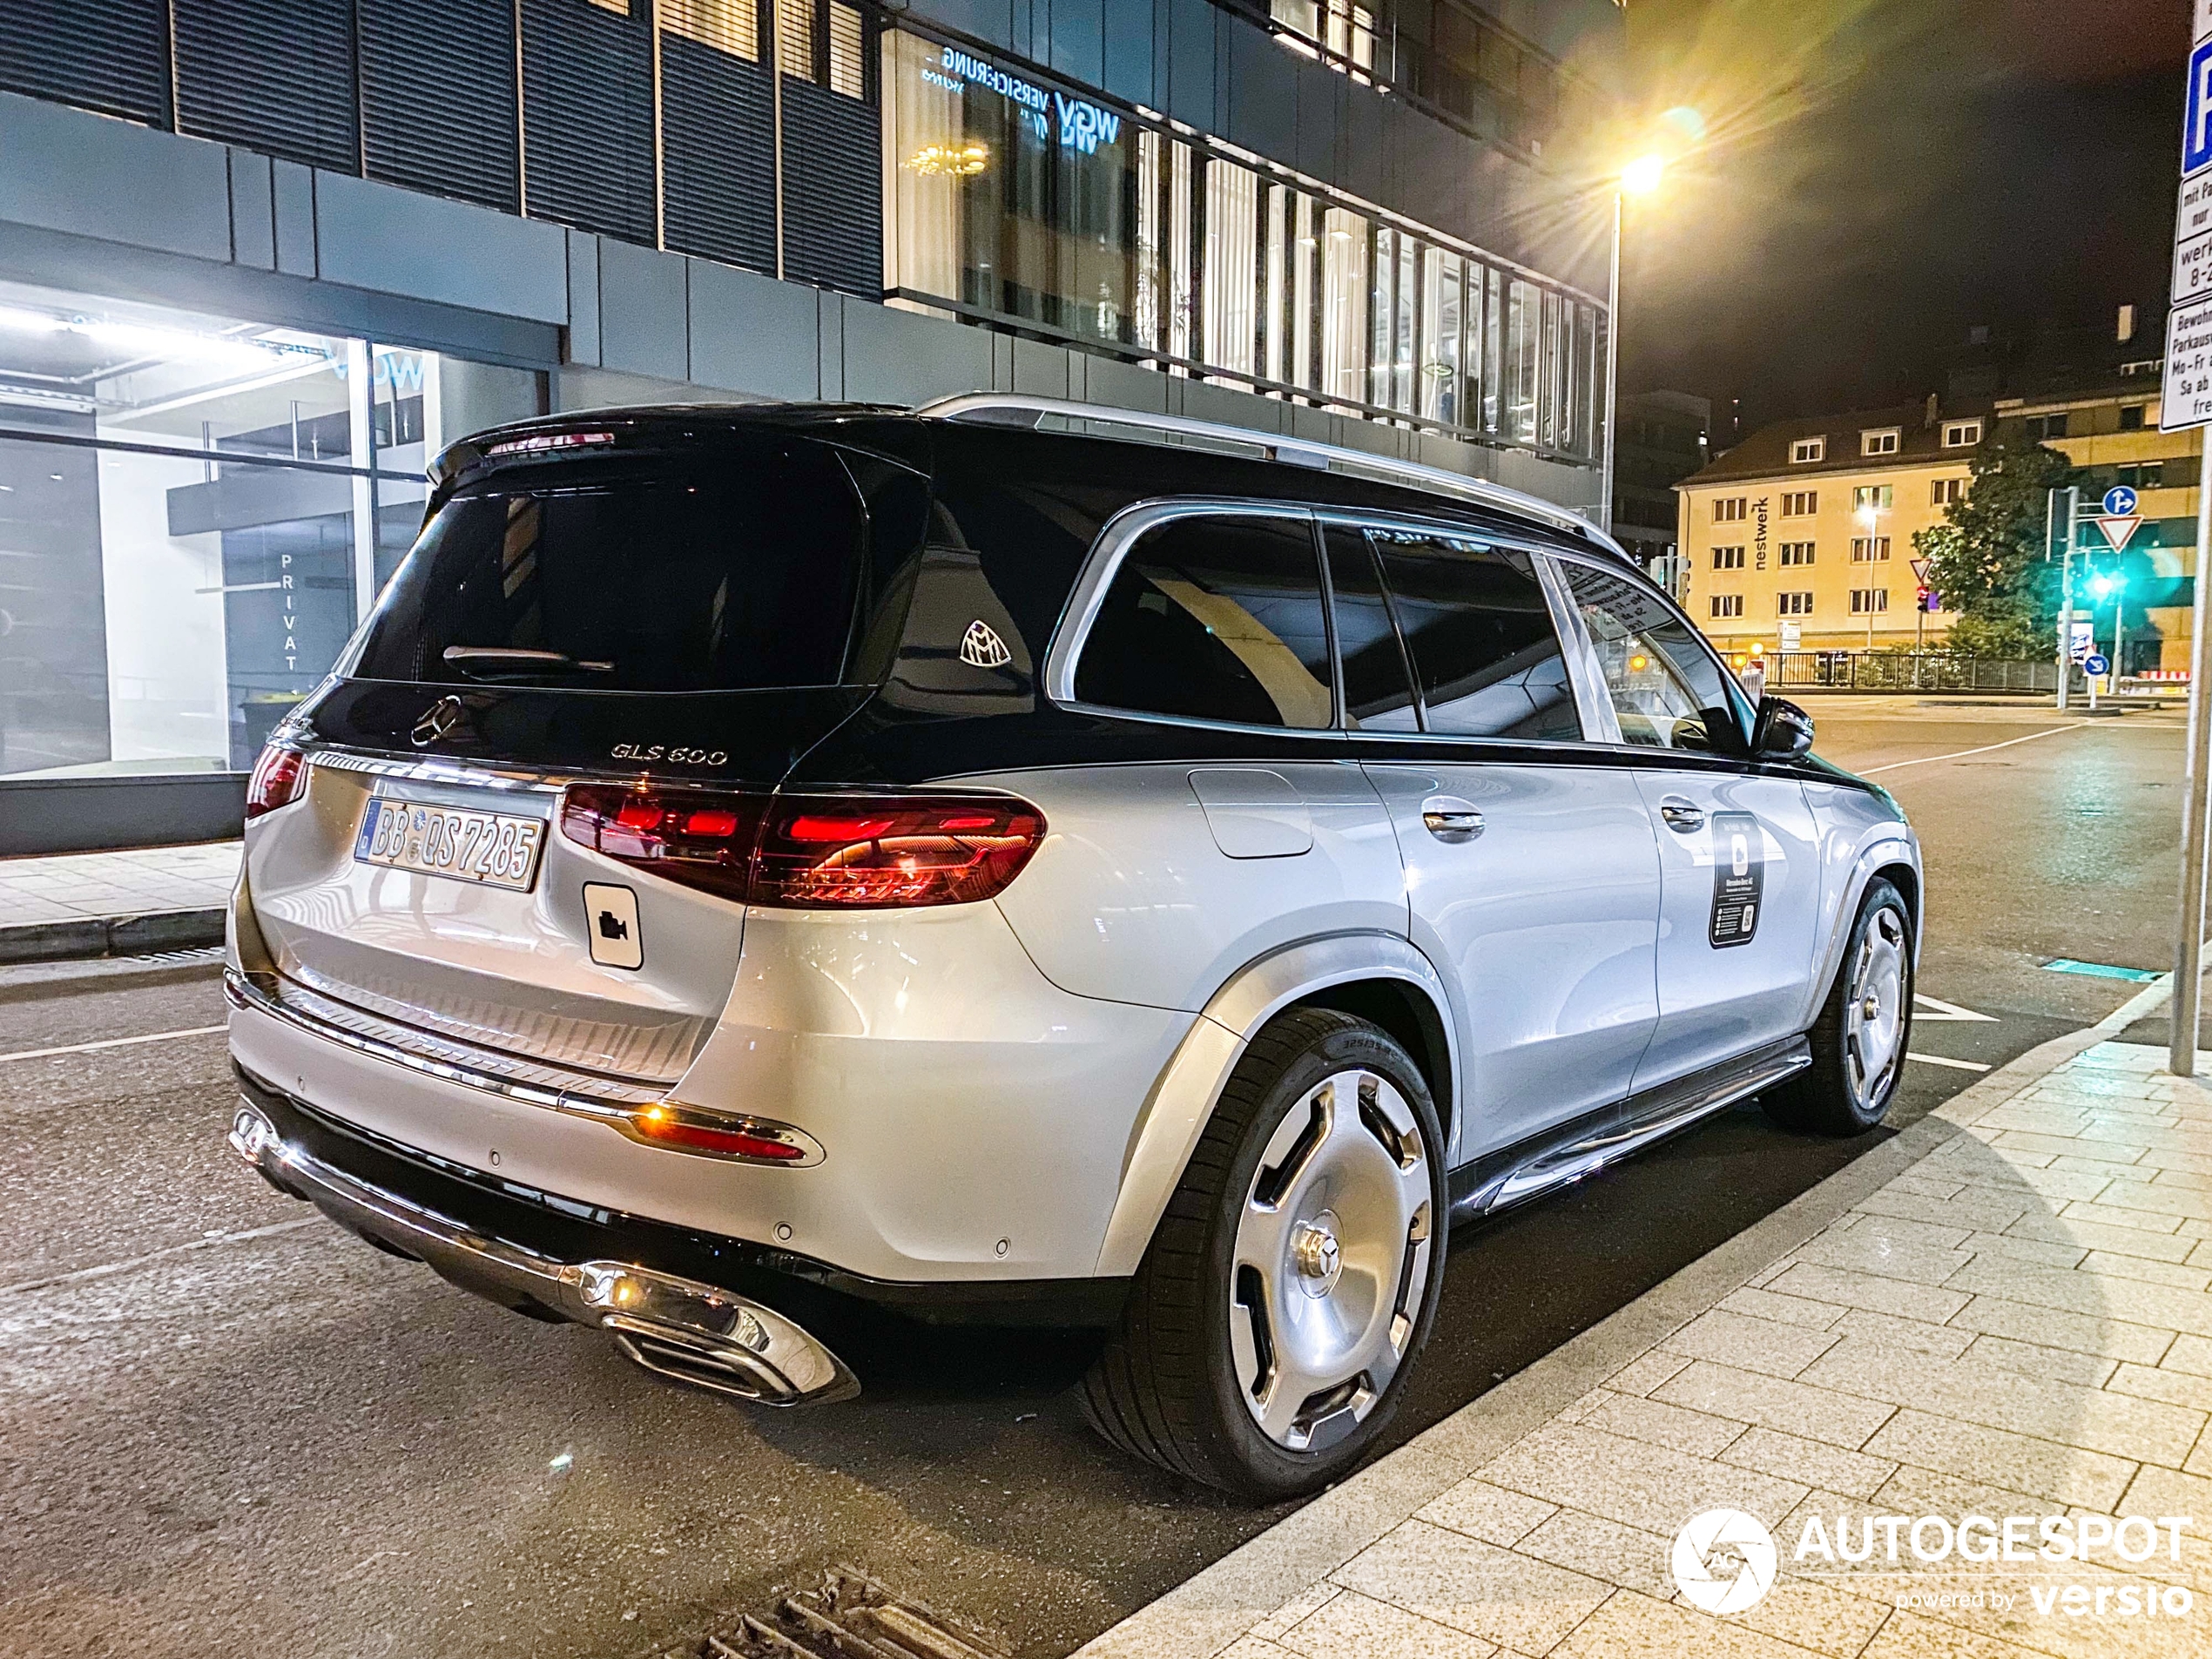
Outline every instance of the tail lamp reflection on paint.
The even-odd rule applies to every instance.
[[[934,795],[758,797],[732,793],[577,785],[564,798],[560,821],[566,838],[628,864],[691,887],[758,905],[799,908],[914,907],[986,900],[1003,890],[1027,863],[1044,833],[1044,818],[1033,806],[1011,798]]]
[[[254,765],[246,794],[244,817],[248,821],[293,802],[304,792],[308,770],[305,757],[297,750],[279,743],[264,746]]]

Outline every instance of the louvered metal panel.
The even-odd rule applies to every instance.
[[[511,0],[358,0],[365,171],[373,179],[516,212],[520,199],[514,14]]]
[[[187,133],[239,144],[266,154],[347,172],[359,171],[352,6],[344,0],[173,0],[179,129]]]
[[[789,280],[816,283],[873,299],[882,293],[881,165],[879,111],[874,105],[787,76],[784,80],[785,273]]]
[[[552,219],[650,246],[656,239],[651,31],[646,0],[634,0],[626,17],[583,0],[523,0],[523,125],[527,210],[533,218]]]
[[[10,0],[0,24],[0,88],[165,126],[171,120],[166,0],[100,0],[95,4],[68,3],[66,0]]]
[[[690,39],[664,34],[662,74],[663,183],[666,241],[670,247],[773,273],[775,254],[772,91],[766,69]]]

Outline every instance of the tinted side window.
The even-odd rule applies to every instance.
[[[1418,731],[1419,720],[1403,651],[1386,604],[1370,549],[1359,533],[1332,525],[1325,534],[1339,654],[1342,670],[1347,727],[1359,731]]]
[[[1740,753],[1748,746],[1741,712],[1725,675],[1691,631],[1662,600],[1624,577],[1564,560],[1561,564],[1594,645],[1625,742],[1637,745]]]
[[[1427,729],[1440,733],[1571,741],[1582,734],[1562,653],[1541,589],[1527,555],[1457,537],[1378,529],[1368,532],[1381,564],[1423,698]]]
[[[1175,519],[1146,534],[1126,554],[1089,631],[1076,674],[1075,696],[1084,702],[1145,712],[1269,726],[1325,729],[1332,722],[1330,654],[1311,525],[1305,520],[1221,516]]]

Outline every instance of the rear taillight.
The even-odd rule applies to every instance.
[[[765,905],[820,908],[928,906],[988,900],[1004,889],[1025,865],[1043,835],[1042,814],[1025,803],[1001,798],[893,797],[860,799],[780,797],[774,801],[763,826],[754,864],[752,901]]]
[[[263,748],[256,761],[246,790],[244,815],[248,821],[296,800],[304,791],[307,772],[307,760],[298,750],[275,743]]]
[[[759,797],[705,792],[582,785],[569,789],[560,814],[563,834],[583,846],[683,884],[763,906],[813,908],[907,907],[981,900],[1001,892],[1026,864],[1045,833],[1042,814],[1026,803],[1005,798],[927,795]]]
[[[757,798],[716,792],[579,785],[567,790],[561,809],[561,832],[570,840],[620,860],[685,885],[742,901],[747,897],[752,855],[763,803]]]

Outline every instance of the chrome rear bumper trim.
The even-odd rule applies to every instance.
[[[462,1288],[510,1306],[520,1300],[588,1326],[609,1331],[626,1356],[646,1369],[711,1390],[776,1407],[826,1404],[852,1398],[860,1391],[858,1380],[831,1350],[786,1316],[726,1290],[627,1263],[603,1260],[568,1264],[474,1231],[466,1224],[337,1170],[285,1139],[261,1110],[246,1101],[237,1110],[227,1139],[237,1156],[283,1190],[309,1201],[346,1227],[421,1260]]]
[[[493,1069],[502,1059],[414,1028],[401,1027],[302,988],[285,986],[274,974],[226,968],[225,994],[232,1007],[255,1010],[310,1035],[438,1078],[496,1092],[523,1103],[597,1118],[626,1117],[633,1108],[665,1099],[669,1085],[582,1076],[542,1062],[516,1062],[505,1074]],[[439,1049],[455,1057],[443,1058],[426,1050]]]

